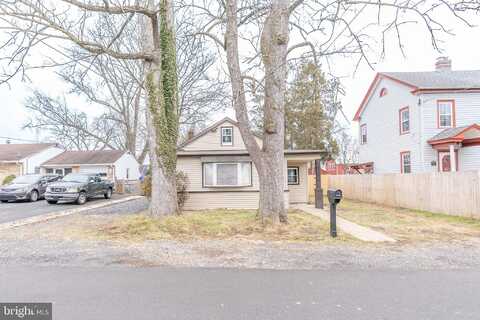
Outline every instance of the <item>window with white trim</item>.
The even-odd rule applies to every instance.
[[[298,185],[299,183],[299,168],[297,167],[288,167],[287,170],[287,175],[288,185]]]
[[[454,115],[453,117],[454,109],[454,102],[452,101],[438,101],[437,104],[438,120],[438,124],[439,128],[449,128],[454,126]]]
[[[404,173],[411,173],[411,159],[410,152],[402,152],[401,155],[401,172]]]
[[[229,146],[233,145],[233,127],[222,127],[221,130],[221,144],[224,145]]]
[[[368,125],[364,124],[360,126],[360,142],[362,145],[367,143],[367,126]]]
[[[402,134],[409,133],[410,129],[410,125],[409,108],[407,107],[402,109],[401,109],[399,113],[400,117],[400,134]]]
[[[224,162],[220,163],[203,163],[203,183],[205,187],[229,187],[252,186],[252,166],[251,162]]]

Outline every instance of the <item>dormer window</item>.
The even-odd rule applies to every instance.
[[[387,88],[382,88],[380,91],[379,96],[382,97],[383,97],[388,94],[388,92]]]
[[[233,127],[221,127],[221,145],[224,146],[232,146],[233,144]]]

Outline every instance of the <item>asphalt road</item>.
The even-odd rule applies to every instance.
[[[36,202],[16,202],[0,203],[0,223],[4,223],[49,213],[66,210],[72,208],[72,209],[78,207],[78,205],[71,203],[61,203],[54,205],[50,205],[44,200],[40,200]],[[104,197],[99,197],[94,199],[90,199],[87,203],[87,206],[92,203],[97,203],[103,201],[110,201],[103,198]],[[122,197],[121,195],[113,195],[112,199],[118,199]]]
[[[55,267],[43,268],[0,266],[0,302],[53,302],[54,319],[134,319],[138,320],[149,319],[209,319],[247,320],[258,319],[290,319],[381,320],[430,319],[434,320],[479,319],[480,311],[480,271],[451,270],[437,271],[277,271],[259,270],[134,268],[119,267],[97,268],[77,268]]]

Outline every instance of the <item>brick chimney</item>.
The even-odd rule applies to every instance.
[[[435,70],[438,71],[451,71],[452,69],[452,62],[450,58],[445,56],[441,56],[436,59],[435,66]]]

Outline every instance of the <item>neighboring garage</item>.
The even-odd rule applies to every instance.
[[[36,173],[40,173],[40,165],[44,162],[62,153],[64,150],[54,143],[41,143],[37,144],[0,144],[0,185],[6,176],[13,175],[17,176],[25,174]]]
[[[97,173],[102,174],[110,180],[117,182],[122,181],[139,180],[139,165],[134,156],[129,151],[109,150],[99,150],[97,151],[66,151],[40,165],[42,169],[41,173],[46,174],[55,174],[66,175],[70,173]]]

